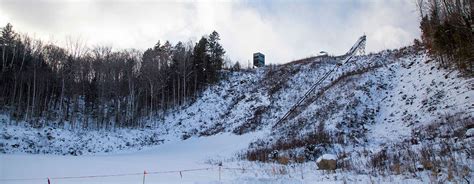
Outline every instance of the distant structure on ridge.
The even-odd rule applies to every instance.
[[[260,67],[265,66],[265,55],[259,52],[255,53],[253,55],[253,65],[257,67]]]

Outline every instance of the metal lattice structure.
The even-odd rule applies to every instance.
[[[358,54],[365,54],[366,36],[367,35],[364,35],[360,37],[347,53],[343,55],[345,58],[342,63],[343,64],[345,64],[349,62],[352,57],[357,55]]]
[[[341,66],[350,62],[352,58],[358,54],[364,54],[365,52],[366,39],[366,35],[362,35],[356,42],[347,53],[342,56],[344,59],[339,63],[335,65],[332,69],[327,72],[314,84],[311,87],[290,109],[290,110],[285,113],[283,117],[278,120],[274,125],[273,128],[274,128],[287,119],[304,101],[308,98],[310,94],[312,94],[321,83],[331,75],[333,71],[334,71]]]

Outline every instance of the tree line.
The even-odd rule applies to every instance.
[[[474,69],[474,13],[474,1],[470,0],[417,0],[419,11],[421,18],[420,26],[422,33],[422,41],[424,45],[429,51],[433,55],[438,57],[441,65],[445,67],[453,66],[465,73],[472,76]]]
[[[221,77],[221,70],[224,64],[224,57],[225,51],[220,42],[220,35],[215,31],[208,36],[204,36],[196,43],[190,42],[179,42],[173,46],[169,41],[162,42],[158,41],[153,47],[148,49],[143,52],[136,49],[131,49],[116,51],[110,47],[98,46],[89,49],[81,40],[71,41],[70,39],[64,47],[34,39],[26,35],[16,33],[10,23],[1,29],[0,48],[2,62],[0,68],[0,107],[1,113],[10,115],[11,124],[24,122],[35,127],[52,126],[89,129],[107,129],[123,127],[143,127],[159,121],[170,109],[191,103],[201,91],[211,84],[218,82]]]

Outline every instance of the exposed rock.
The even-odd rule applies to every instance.
[[[335,170],[337,167],[337,156],[332,154],[324,154],[318,158],[316,162],[318,167],[318,169],[323,170]]]

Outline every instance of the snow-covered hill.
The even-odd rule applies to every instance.
[[[338,57],[314,57],[292,62],[284,65],[271,66],[255,69],[224,73],[225,79],[205,90],[196,102],[169,112],[164,118],[156,118],[149,122],[150,128],[135,130],[122,129],[111,131],[92,131],[66,130],[50,127],[39,129],[20,126],[3,126],[0,135],[0,153],[51,153],[55,154],[90,155],[99,153],[128,152],[147,147],[147,149],[160,149],[160,144],[226,133],[230,133],[238,135],[252,133],[252,143],[239,155],[232,154],[226,156],[273,163],[287,164],[301,162],[310,163],[323,154],[333,154],[338,156],[338,169],[364,175],[396,175],[401,174],[414,178],[439,181],[455,180],[461,182],[473,177],[474,162],[472,157],[473,137],[469,133],[474,129],[474,79],[464,78],[455,70],[439,68],[434,60],[423,51],[416,51],[410,47],[398,50],[386,51],[374,54],[358,56],[350,63],[337,67]],[[326,80],[284,121],[279,120],[299,99],[303,94],[327,72],[336,67],[338,69]],[[8,116],[1,116],[0,121],[8,122]]]

